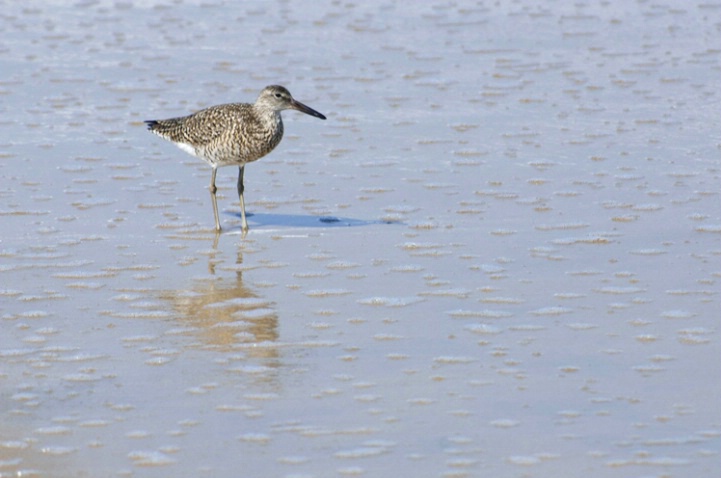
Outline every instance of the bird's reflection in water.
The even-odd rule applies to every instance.
[[[195,280],[193,286],[187,290],[169,291],[162,294],[162,298],[170,303],[179,320],[197,334],[200,347],[217,349],[224,351],[238,351],[249,357],[277,359],[278,319],[271,302],[267,301],[243,283],[242,272],[242,252],[238,252],[234,264],[229,264],[218,257],[218,250],[214,247],[208,258],[208,269],[210,273],[208,277]],[[216,269],[227,274],[216,274]],[[234,271],[227,275],[228,270]]]

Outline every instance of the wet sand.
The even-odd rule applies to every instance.
[[[717,476],[721,430],[718,320],[721,273],[721,142],[719,118],[721,4],[704,2],[499,4],[451,3],[405,6],[390,2],[338,3],[108,2],[35,2],[6,4],[2,24],[0,96],[0,224],[0,477],[210,476],[299,477],[359,476],[518,477]],[[224,233],[214,234],[207,165],[145,131],[142,120],[178,116],[217,103],[254,100],[261,88],[274,83],[286,85],[296,98],[328,116],[324,123],[291,111],[284,113],[286,136],[275,152],[246,168],[246,203],[251,231],[242,236],[233,167],[218,170],[218,201]]]

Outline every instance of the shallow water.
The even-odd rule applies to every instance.
[[[718,475],[721,430],[718,326],[721,271],[721,139],[719,119],[721,4],[706,2],[563,2],[542,7],[529,2],[395,4],[391,2],[241,2],[54,2],[4,4],[0,48],[0,176],[0,281],[0,476],[325,476],[674,477]],[[253,100],[263,85],[284,83],[298,99],[329,116],[326,122],[286,111],[286,137],[276,151],[246,169],[246,201],[251,231],[242,237],[233,168],[221,169],[218,178],[223,235],[214,235],[207,166],[145,131],[141,120],[176,116],[216,103]]]

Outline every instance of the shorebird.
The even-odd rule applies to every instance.
[[[212,167],[210,188],[216,231],[221,231],[216,196],[217,189],[215,184],[217,168],[224,166],[239,166],[237,189],[241,208],[242,228],[244,232],[248,230],[244,200],[244,168],[246,164],[258,160],[272,151],[281,141],[284,129],[280,111],[291,109],[325,120],[324,115],[294,99],[285,87],[271,84],[262,90],[254,104],[242,103],[235,103],[212,106],[187,116],[162,120],[153,120],[145,121],[149,130],[161,137],[174,143],[184,151],[205,161]]]

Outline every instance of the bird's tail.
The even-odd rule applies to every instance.
[[[183,128],[183,118],[170,118],[172,119],[158,120],[146,120],[145,122],[149,131],[157,135],[175,142],[183,141],[184,137]]]
[[[147,129],[151,131],[155,131],[157,128],[159,124],[160,123],[156,120],[145,120],[144,123],[146,123],[147,127]]]

